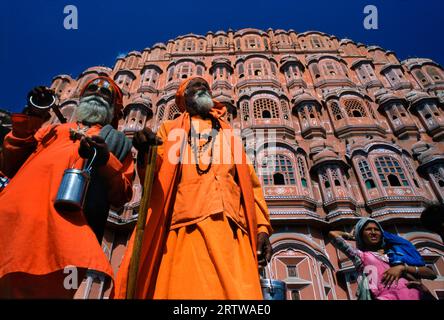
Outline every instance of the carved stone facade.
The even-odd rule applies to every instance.
[[[200,75],[209,81],[215,98],[223,102],[229,110],[227,117],[233,127],[240,129],[249,149],[249,136],[260,130],[274,130],[273,141],[263,141],[261,146],[256,145],[255,164],[257,170],[271,161],[278,170],[273,173],[260,171],[265,197],[269,206],[274,233],[271,238],[274,250],[271,266],[276,276],[288,284],[288,299],[355,299],[356,275],[350,261],[327,241],[326,233],[331,227],[349,231],[359,217],[369,216],[379,220],[388,231],[398,233],[414,243],[438,274],[438,280],[426,283],[437,297],[444,297],[444,247],[439,237],[422,229],[418,217],[427,204],[444,200],[444,68],[429,59],[410,59],[400,62],[394,53],[375,46],[369,46],[319,32],[298,33],[294,31],[244,29],[236,31],[209,32],[204,36],[189,34],[118,58],[113,68],[93,67],[86,70],[75,79],[63,74],[54,78],[52,84],[62,102],[62,112],[73,122],[80,89],[92,75],[103,74],[112,76],[124,92],[125,116],[118,127],[129,136],[145,126],[157,129],[162,121],[175,118],[180,113],[174,102],[174,95],[181,81],[192,75]],[[103,248],[117,272],[128,238],[136,222],[141,189],[139,178],[135,177],[133,199],[122,208],[116,208],[110,212]],[[79,291],[78,297],[107,298],[110,290],[100,275],[91,272]]]

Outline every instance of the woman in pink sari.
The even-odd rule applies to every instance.
[[[360,276],[357,295],[360,300],[372,299],[383,300],[421,300],[421,291],[409,284],[412,281],[423,278],[430,279],[436,278],[435,273],[423,263],[419,262],[415,265],[411,265],[398,261],[395,266],[388,255],[389,247],[385,241],[385,237],[395,237],[402,240],[408,246],[407,253],[400,254],[401,257],[409,254],[409,250],[418,259],[422,262],[422,259],[412,245],[404,239],[385,232],[376,220],[368,218],[362,218],[355,227],[354,235],[340,231],[330,231],[329,235],[332,239],[332,244],[350,258],[354,265]],[[355,248],[344,240],[356,240],[357,248]]]

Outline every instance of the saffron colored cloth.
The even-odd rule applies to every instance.
[[[178,299],[262,299],[256,255],[256,241],[258,232],[271,232],[268,212],[259,182],[252,166],[248,163],[240,141],[236,150],[241,156],[242,162],[236,163],[232,162],[235,152],[233,135],[226,138],[231,142],[228,147],[222,147],[228,158],[228,163],[215,163],[207,174],[199,177],[194,163],[187,163],[191,154],[186,137],[190,128],[190,115],[186,112],[172,121],[164,122],[157,133],[164,143],[158,147],[157,172],[154,181],[152,199],[147,217],[136,286],[135,298]],[[133,248],[134,231],[116,279],[115,298],[126,298],[129,266]],[[222,128],[217,137],[223,137],[232,128],[221,118],[227,110],[223,105],[215,101],[215,105],[210,112],[220,123]],[[210,128],[211,121],[193,117],[193,124],[201,129]],[[189,80],[180,85],[176,98],[183,95]],[[171,159],[171,155],[182,156],[183,164],[179,165]],[[140,177],[144,177],[143,170],[138,169]],[[220,141],[218,146],[225,145],[225,141]],[[206,164],[201,163],[201,168],[207,168]]]
[[[334,246],[346,254],[354,264],[359,273],[364,273],[368,281],[369,289],[371,292],[374,299],[381,300],[420,300],[421,295],[419,290],[407,287],[408,280],[402,277],[398,280],[398,284],[394,283],[389,287],[385,287],[382,283],[382,278],[385,271],[390,268],[389,259],[387,255],[381,255],[375,252],[367,251],[362,251],[353,247],[349,244],[341,237],[337,237],[333,241]]]
[[[69,137],[69,128],[77,128],[76,124],[70,123],[44,127],[35,132],[27,116],[20,114],[13,118],[13,130],[5,139],[0,169],[12,178],[9,184],[0,194],[0,279],[9,274],[20,273],[43,276],[51,274],[68,266],[75,266],[82,269],[93,269],[113,277],[113,271],[105,255],[92,230],[88,225],[82,212],[57,212],[54,207],[54,202],[65,168],[83,168],[84,162],[78,155],[79,141],[73,142]],[[106,182],[109,202],[114,206],[120,206],[131,199],[132,192],[130,179],[134,168],[131,156],[127,157],[123,164],[111,154],[108,163],[97,169]],[[101,127],[95,126],[86,131],[87,135],[98,135]]]
[[[197,223],[176,229],[170,230],[160,266],[155,288],[154,299],[251,299],[257,300],[262,299],[262,294],[257,270],[257,266],[247,234],[235,224],[229,221],[224,213],[219,213]]]

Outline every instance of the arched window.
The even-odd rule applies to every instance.
[[[415,186],[418,188],[420,188],[419,179],[418,179],[415,171],[412,166],[410,161],[407,157],[403,156],[403,162],[409,173],[413,181]]]
[[[430,172],[432,178],[436,183],[439,187],[444,189],[444,170],[440,169],[440,168],[435,166]]]
[[[297,158],[297,162],[299,174],[301,180],[301,184],[303,188],[307,188],[308,187],[307,183],[306,174],[306,168],[304,158],[303,160],[302,156],[298,156]]]
[[[313,36],[312,35],[311,40],[312,47],[316,49],[319,48],[323,47],[323,44],[319,37],[315,36]]]
[[[336,102],[332,102],[334,103],[331,103],[331,108],[333,115],[333,116],[335,120],[341,120],[343,117],[342,111],[338,104]]]
[[[194,51],[195,49],[195,44],[194,40],[189,39],[184,41],[183,42],[183,51]]]
[[[336,168],[335,170],[331,170],[331,175],[335,186],[341,186],[341,181],[339,180],[341,180],[339,171]]]
[[[251,76],[257,77],[268,76],[268,70],[267,66],[265,62],[259,59],[253,59],[247,63],[248,67],[248,75]]]
[[[262,98],[254,101],[253,105],[254,109],[254,114],[255,118],[259,119],[262,118],[279,118],[278,107],[277,103],[274,100],[266,98]],[[264,111],[268,111],[266,112],[264,114]]]
[[[172,106],[171,104],[168,114],[168,120],[172,120],[176,118],[181,115],[181,113],[178,107],[174,104]]]
[[[389,184],[392,186],[401,186],[401,184],[397,176],[393,174],[389,174],[387,177],[389,181]]]
[[[367,108],[370,114],[373,119],[377,119],[376,116],[376,115],[370,102],[369,101],[365,101]]]
[[[366,113],[365,109],[361,103],[361,102],[355,99],[348,99],[350,100],[345,100],[344,103],[345,109],[349,117],[367,117],[367,113]]]
[[[242,112],[244,121],[247,121],[249,118],[249,105],[248,101],[244,101],[243,103],[242,101]]]
[[[260,49],[260,40],[255,37],[247,37],[245,40],[245,47],[248,49]]]
[[[361,174],[361,176],[365,184],[367,189],[372,189],[376,187],[374,182],[372,173],[366,160],[362,160],[358,162],[358,164],[359,170]]]
[[[330,188],[331,187],[330,182],[329,176],[327,172],[324,172],[321,176],[321,181],[326,189]]]
[[[192,75],[193,73],[193,67],[191,63],[184,63],[180,65],[179,78],[181,79],[185,79]]]
[[[418,80],[423,84],[427,84],[428,82],[428,80],[425,75],[421,70],[418,70],[414,71],[414,73]]]
[[[435,67],[428,67],[427,69],[427,73],[431,76],[430,77],[436,81],[442,80],[442,76],[441,75]]]
[[[264,173],[263,177],[265,185],[295,185],[296,183],[294,169],[292,162],[286,155],[278,154],[274,156],[265,157],[262,164]]]
[[[285,185],[285,179],[283,174],[279,173],[275,173],[273,176],[273,184],[276,185]]]
[[[283,100],[281,100],[281,109],[285,120],[288,120],[289,118],[288,104],[287,101]]]
[[[196,70],[196,74],[200,76],[204,75],[203,74],[203,67],[201,66],[197,66]]]
[[[163,120],[165,111],[165,105],[163,104],[159,106],[158,105],[157,112],[157,121],[160,122]]]
[[[375,165],[377,169],[379,177],[383,186],[387,187],[388,186],[410,186],[402,168],[397,160],[392,157],[388,156],[382,156],[384,157],[379,157],[375,159]]]
[[[239,78],[243,78],[245,76],[244,73],[244,67],[243,63],[239,63],[238,66],[238,72]]]
[[[269,110],[263,110],[262,113],[262,118],[271,118],[271,114]]]
[[[168,81],[172,81],[174,76],[174,66],[170,68],[168,72]]]
[[[317,79],[321,77],[318,65],[319,64],[313,63],[311,67],[312,72],[316,80]]]

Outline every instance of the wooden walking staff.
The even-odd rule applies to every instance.
[[[134,299],[136,287],[136,283],[142,246],[145,225],[151,196],[156,164],[157,150],[157,146],[151,146],[148,156],[148,161],[145,174],[145,179],[144,181],[142,198],[140,202],[134,242],[133,251],[131,258],[128,278],[127,299]]]

